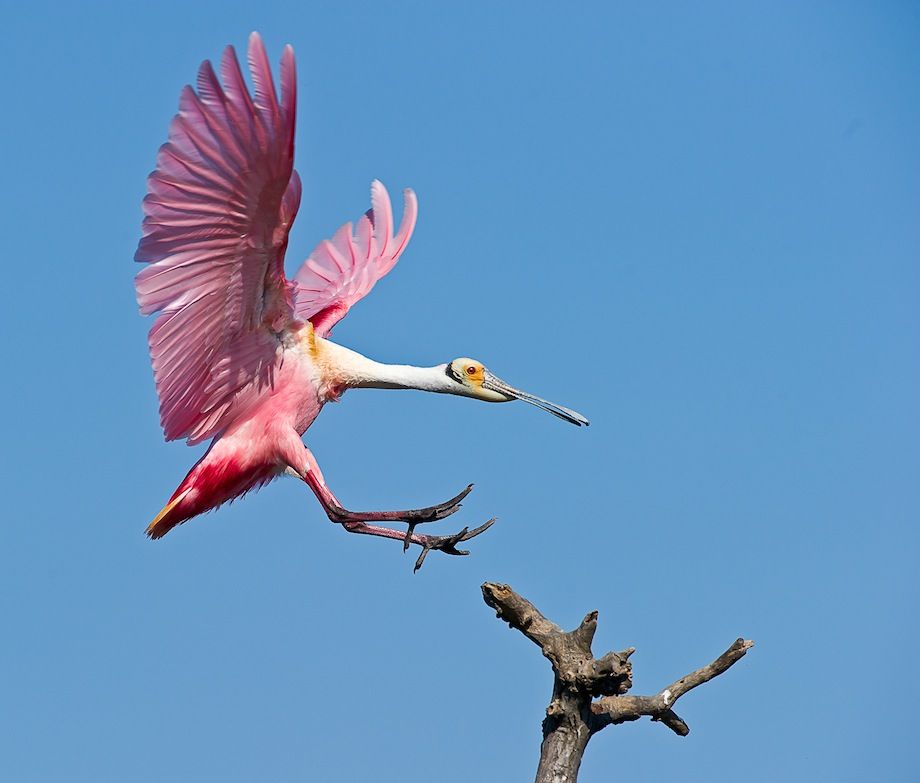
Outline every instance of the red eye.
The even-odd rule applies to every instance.
[[[475,375],[477,372],[477,370],[475,366],[468,366],[466,369],[467,374],[471,376]]]

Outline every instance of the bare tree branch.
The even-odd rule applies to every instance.
[[[687,692],[721,674],[742,658],[753,645],[752,641],[739,638],[715,661],[681,678],[662,690],[654,696],[626,696],[602,698],[592,704],[591,709],[595,719],[593,728],[595,732],[610,724],[631,721],[646,716],[663,723],[681,736],[686,736],[689,732],[688,725],[673,712],[673,704]]]
[[[591,611],[575,630],[566,632],[549,620],[530,602],[516,593],[509,585],[485,582],[482,586],[484,601],[496,611],[496,615],[536,644],[551,663],[555,677],[552,697],[543,722],[543,739],[536,783],[574,783],[588,742],[592,736],[607,726],[634,720],[647,716],[662,723],[682,737],[689,733],[689,727],[672,709],[674,703],[687,692],[723,673],[746,654],[754,642],[739,638],[715,661],[679,679],[653,696],[637,696],[625,695],[632,686],[632,665],[628,659],[636,648],[607,653],[599,658],[594,658],[591,648],[597,625],[598,611]]]
[[[554,636],[562,633],[561,628],[545,618],[539,610],[526,599],[516,593],[507,585],[491,583],[486,583],[481,587],[486,604],[496,610],[496,616],[508,623],[511,627],[519,631],[543,649]]]

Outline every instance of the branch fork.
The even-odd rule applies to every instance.
[[[554,674],[553,694],[543,722],[543,741],[536,783],[574,783],[587,743],[593,735],[610,725],[636,720],[645,716],[662,723],[680,736],[687,736],[690,727],[673,711],[673,704],[687,692],[723,673],[743,657],[753,645],[752,641],[739,638],[715,661],[679,679],[652,696],[626,695],[632,686],[632,664],[628,658],[636,651],[633,647],[594,658],[591,648],[597,626],[598,611],[589,612],[574,631],[567,632],[548,619],[529,601],[504,584],[486,582],[481,588],[485,602],[496,611],[496,615],[536,644],[551,664]]]

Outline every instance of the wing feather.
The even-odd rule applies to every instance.
[[[332,328],[356,302],[368,294],[378,280],[392,269],[409,241],[417,219],[417,201],[414,191],[404,190],[404,209],[399,231],[393,236],[394,223],[391,203],[385,187],[376,179],[371,185],[371,209],[359,219],[353,231],[350,222],[341,227],[330,240],[322,240],[294,277],[294,310],[296,317],[311,321],[318,336],[329,336]]]
[[[197,74],[197,92],[188,86],[180,94],[179,112],[171,123],[168,141],[160,148],[144,202],[143,235],[134,258],[148,265],[135,278],[138,301],[143,314],[159,313],[148,336],[160,404],[161,420],[167,439],[186,438],[195,443],[219,432],[271,386],[279,353],[278,331],[292,318],[292,287],[282,271],[287,235],[300,203],[301,185],[292,165],[296,106],[296,75],[292,49],[286,46],[281,63],[280,104],[263,42],[255,32],[249,39],[248,59],[255,96],[248,91],[233,47],[226,48],[220,63],[221,84],[210,62],[203,63]]]

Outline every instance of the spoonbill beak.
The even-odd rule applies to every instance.
[[[514,388],[490,372],[486,370],[482,383],[482,388],[503,395],[507,401],[517,399],[533,405],[577,426],[588,426],[589,422],[585,417],[574,411],[524,391]]]

